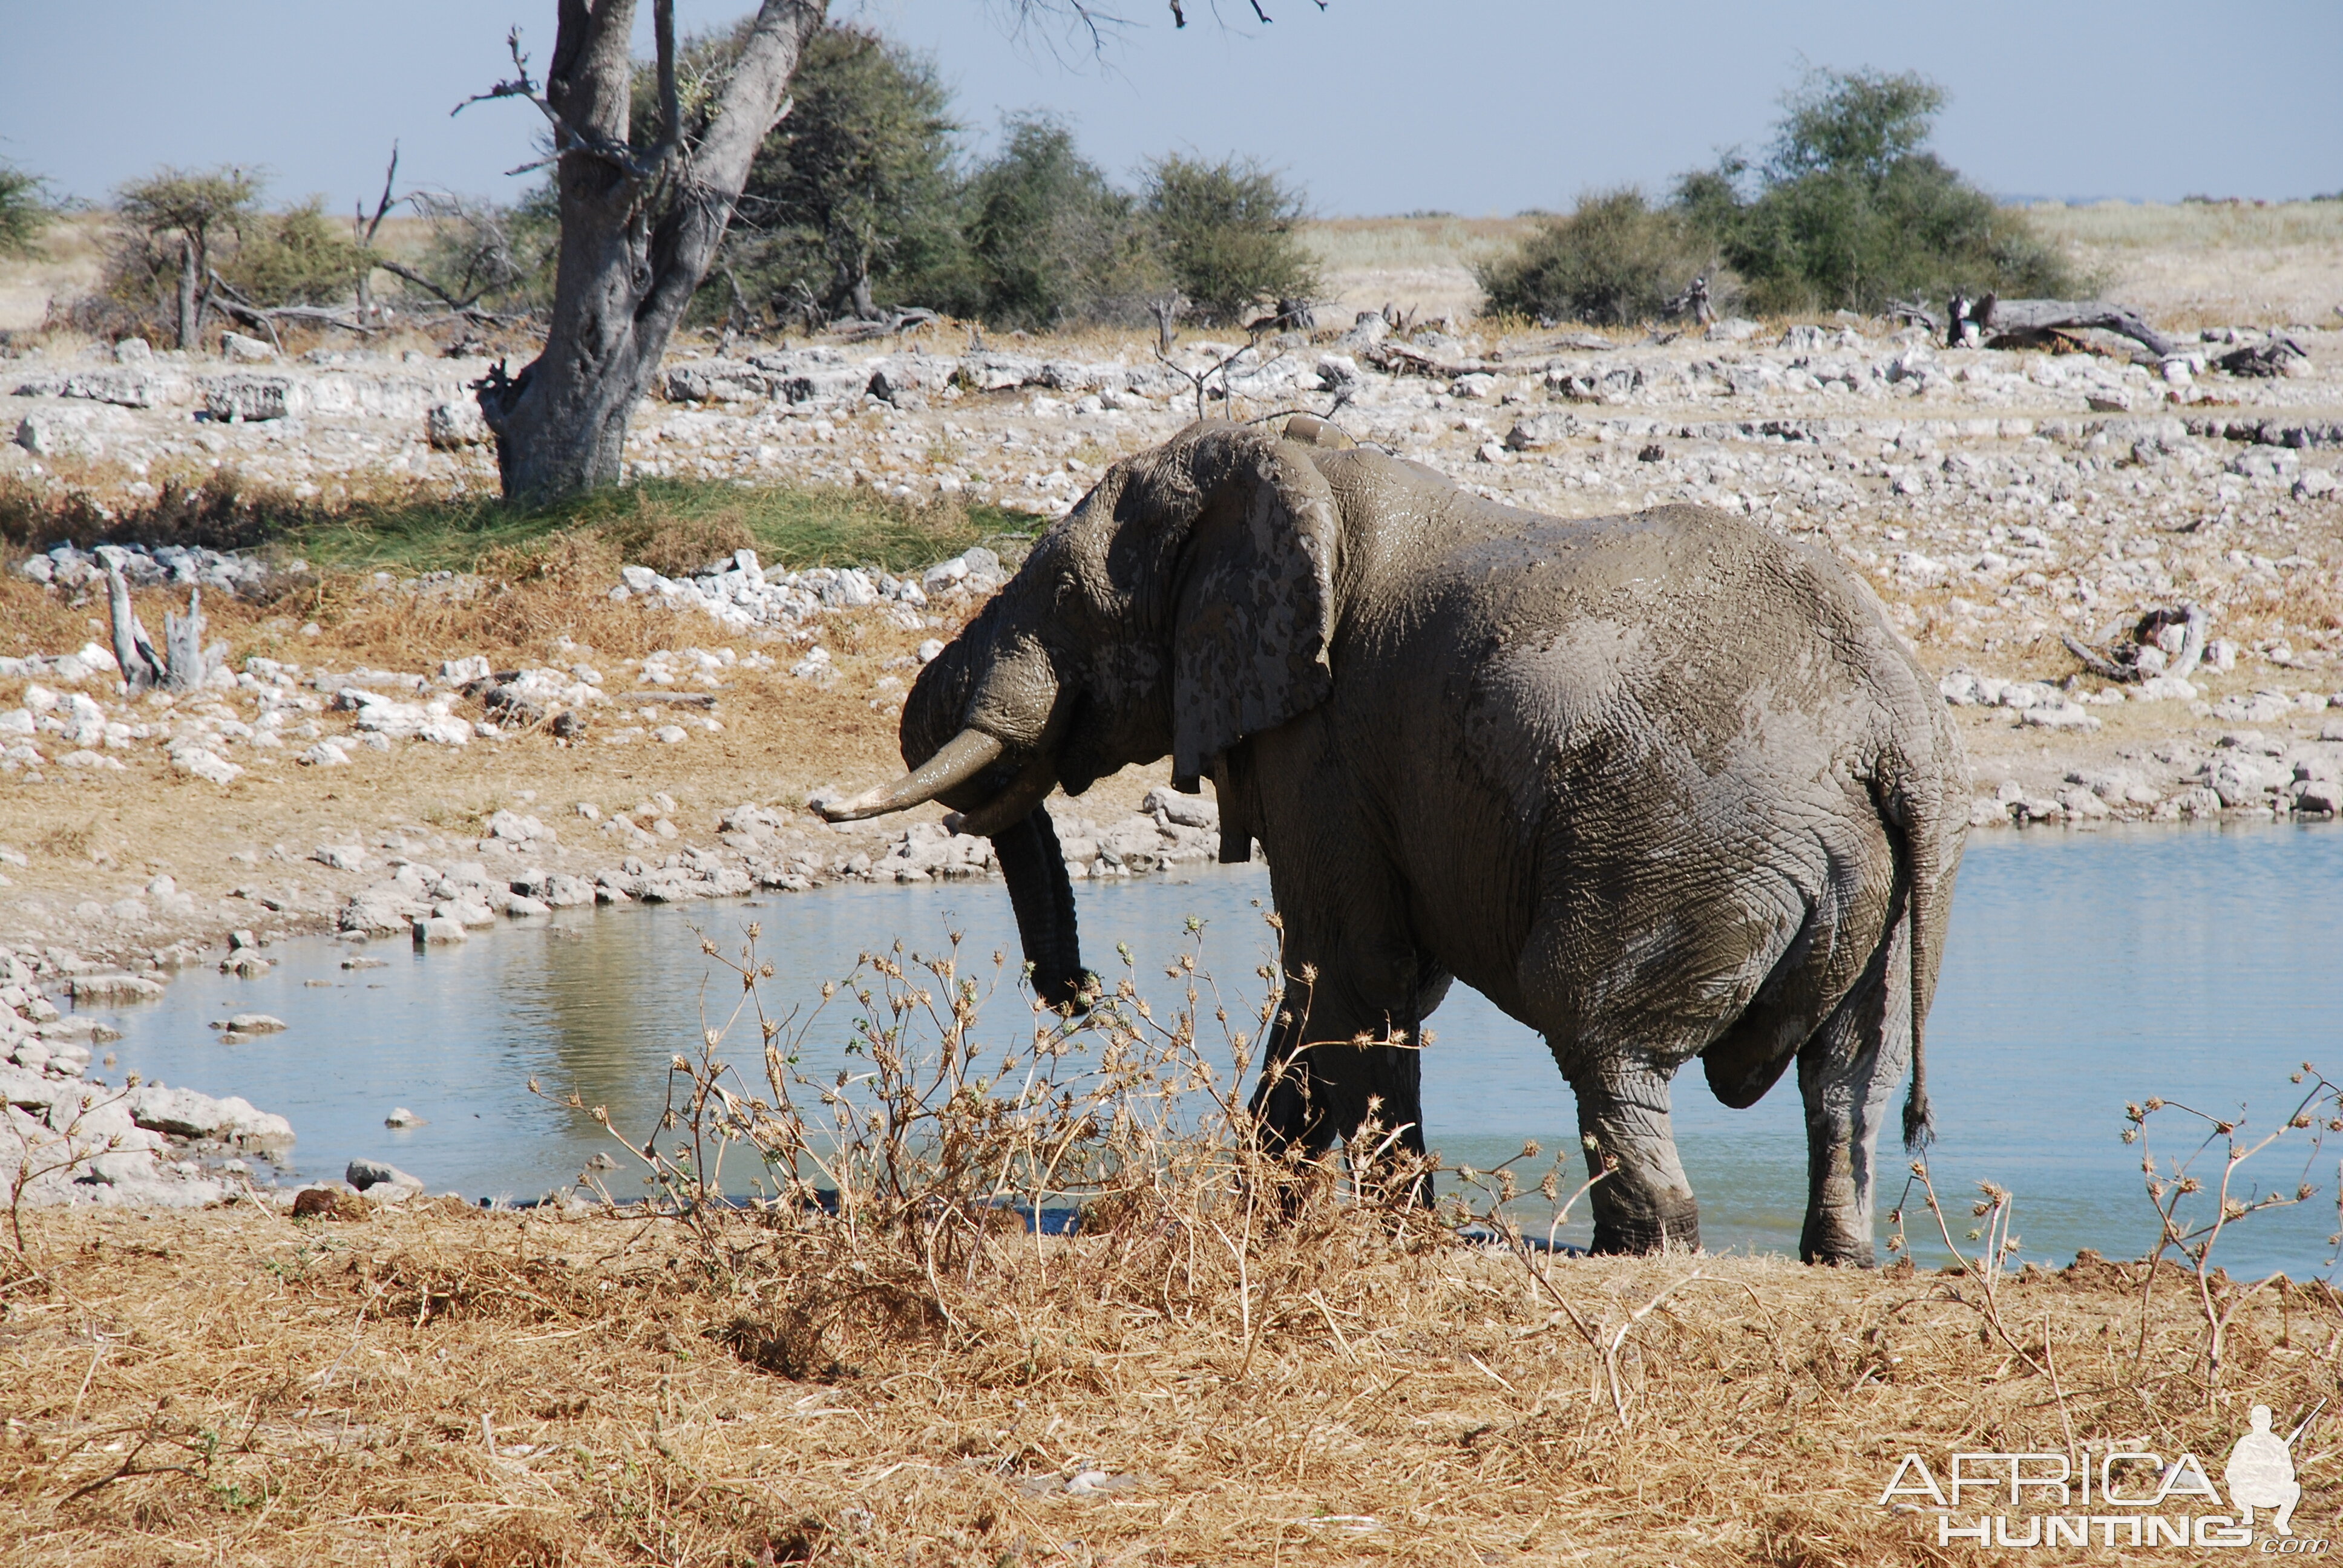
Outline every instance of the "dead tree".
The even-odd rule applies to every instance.
[[[825,21],[827,0],[762,0],[735,65],[708,110],[705,128],[687,142],[677,78],[674,0],[653,0],[660,126],[648,147],[630,142],[631,32],[637,0],[559,0],[555,46],[542,84],[531,77],[517,31],[508,41],[517,75],[478,97],[524,99],[536,106],[551,126],[560,222],[555,294],[545,348],[516,375],[500,363],[475,387],[484,417],[496,439],[504,494],[538,501],[619,480],[625,430],[689,300],[710,267],[759,146],[784,112],[783,95],[808,41]]]
[[[1177,339],[1176,323],[1188,307],[1189,301],[1176,290],[1150,301],[1148,307],[1157,324],[1157,353],[1161,356],[1169,356]]]
[[[1950,303],[1950,318],[1946,326],[1946,346],[1959,347],[1981,339],[1988,347],[2027,347],[2042,342],[2054,331],[2098,329],[2133,339],[2161,357],[2177,353],[2177,345],[2151,327],[2133,308],[2108,301],[2005,300],[1989,292],[1976,301],[1957,293]]]
[[[224,667],[227,649],[223,641],[206,648],[202,640],[208,623],[200,608],[200,587],[191,588],[186,616],[166,612],[164,648],[158,651],[136,613],[118,555],[106,561],[112,640],[115,655],[127,691],[135,693],[158,687],[174,692],[201,689],[215,670]]]
[[[360,203],[353,217],[353,241],[362,256],[371,258],[380,229],[391,209],[407,199],[394,195],[398,158],[398,145],[394,141],[387,169],[384,187],[370,218]],[[379,326],[383,318],[371,289],[372,266],[362,267],[356,281],[354,315],[357,322]]]
[[[1663,310],[1664,316],[1670,317],[1690,314],[1696,324],[1704,328],[1714,324],[1715,318],[1712,303],[1708,277],[1704,275],[1694,277],[1683,292],[1667,302]]]

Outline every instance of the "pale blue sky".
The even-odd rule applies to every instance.
[[[1175,33],[1162,0],[1125,0],[1133,25],[1102,62],[1014,27],[1013,0],[834,0],[833,15],[869,22],[934,55],[980,146],[1007,110],[1048,109],[1076,126],[1086,151],[1120,177],[1161,150],[1253,154],[1295,176],[1330,216],[1442,208],[1474,215],[1565,205],[1580,190],[1633,181],[1656,187],[1728,145],[1761,146],[1781,92],[1808,65],[1926,70],[1952,93],[1936,143],[1948,160],[1997,194],[2172,200],[2190,192],[2278,199],[2343,189],[2343,3],[2333,0],[2135,0],[2128,5],[1991,0],[1954,8],[1829,0],[1757,5],[1724,0],[1594,5],[1570,0],[1265,0],[1275,25],[1257,26],[1244,1],[1189,0],[1190,27]],[[0,0],[0,155],[88,199],[160,163],[262,165],[278,198],[319,192],[338,210],[376,190],[389,142],[402,141],[404,182],[509,197],[518,187],[502,171],[527,159],[537,118],[524,105],[478,105],[451,121],[449,106],[498,77],[505,29],[518,22],[540,64],[551,47],[554,5],[542,0]],[[679,0],[687,29],[745,15],[751,0]]]

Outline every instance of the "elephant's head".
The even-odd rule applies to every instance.
[[[1162,446],[1116,464],[1069,515],[1047,530],[1016,575],[916,680],[901,719],[900,745],[910,773],[896,782],[821,809],[831,820],[860,819],[939,799],[961,813],[955,830],[993,839],[1040,994],[1054,1006],[1077,1002],[1083,980],[1070,885],[1042,801],[1054,786],[1074,795],[1122,767],[1172,754],[1175,787],[1192,792],[1231,747],[1314,707],[1330,693],[1338,515],[1332,492],[1303,448],[1267,430],[1209,421],[1192,426]]]

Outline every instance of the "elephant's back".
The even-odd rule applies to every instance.
[[[1479,503],[1450,513],[1448,542],[1400,598],[1405,604],[1375,638],[1413,705],[1462,724],[1468,767],[1524,811],[1538,812],[1556,798],[1674,779],[1714,809],[1733,810],[1732,800],[1835,801],[1903,729],[1937,717],[1925,712],[1926,680],[1869,593],[1828,557],[1714,509],[1681,505],[1619,517],[1564,520]]]

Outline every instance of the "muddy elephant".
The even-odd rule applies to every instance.
[[[1872,597],[1826,554],[1694,505],[1571,521],[1504,508],[1301,417],[1281,432],[1207,421],[1114,466],[914,684],[900,725],[908,777],[826,809],[844,820],[938,799],[964,813],[957,829],[993,838],[1040,994],[1071,1005],[1084,983],[1070,886],[1042,799],[1170,753],[1176,789],[1216,788],[1224,861],[1265,853],[1290,974],[1315,971],[1306,1005],[1272,1038],[1253,1110],[1273,1145],[1320,1153],[1374,1114],[1421,1150],[1419,1028],[1457,979],[1543,1036],[1576,1095],[1583,1134],[1615,1167],[1591,1195],[1598,1251],[1697,1247],[1697,1207],[1672,1140],[1670,1081],[1694,1056],[1726,1105],[1748,1107],[1795,1060],[1809,1127],[1810,1196],[1800,1251],[1809,1261],[1872,1262],[1875,1149],[1882,1119],[1908,1066],[1906,1141],[1928,1135],[1923,1038],[1966,822],[1966,764],[1942,703]]]

